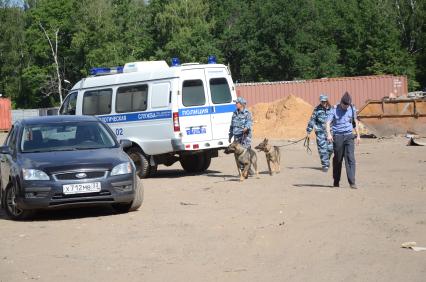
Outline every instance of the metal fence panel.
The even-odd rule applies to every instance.
[[[322,93],[328,94],[330,102],[333,104],[339,103],[341,95],[346,91],[350,93],[353,99],[353,103],[359,108],[368,100],[375,99],[380,99],[387,96],[402,96],[408,94],[407,78],[404,76],[381,75],[379,76],[342,77],[340,78],[328,78],[311,80],[287,81],[260,83],[244,83],[236,84],[237,95],[244,97],[247,101],[249,106],[264,102],[269,103],[279,99],[282,99],[290,95],[298,96],[314,106],[318,104],[319,95]]]

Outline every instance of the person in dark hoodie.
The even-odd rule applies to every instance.
[[[326,125],[327,137],[328,142],[332,142],[334,150],[333,167],[333,178],[334,180],[333,187],[339,187],[343,159],[345,159],[345,164],[348,181],[352,189],[357,189],[355,178],[356,163],[354,153],[354,139],[356,140],[356,144],[359,145],[360,140],[359,129],[356,113],[356,109],[352,104],[352,99],[349,93],[345,92],[341,99],[340,104],[334,106],[329,113]],[[353,131],[355,128],[355,137]]]

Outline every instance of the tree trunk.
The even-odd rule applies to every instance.
[[[48,34],[40,21],[39,24],[40,27],[43,31],[47,39],[51,49],[52,54],[54,61],[56,71],[57,85],[60,103],[61,105],[63,101],[62,92],[62,87],[60,71],[59,67],[58,56],[58,41],[59,27],[55,32],[55,47],[54,47],[50,38]]]

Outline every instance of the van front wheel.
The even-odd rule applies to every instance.
[[[132,148],[127,151],[127,153],[134,163],[136,168],[136,172],[140,179],[141,178],[146,178],[149,176],[150,168],[149,163],[147,158],[142,152],[139,148]]]

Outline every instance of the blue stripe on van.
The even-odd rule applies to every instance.
[[[213,113],[216,114],[223,113],[234,112],[236,109],[236,105],[234,104],[227,104],[229,105],[213,106],[214,110]]]
[[[188,116],[205,115],[210,114],[212,110],[210,106],[206,106],[208,107],[197,107],[191,108],[179,109],[179,116],[182,117]]]
[[[106,123],[111,123],[128,122],[146,120],[152,120],[172,118],[172,110],[164,110],[162,111],[140,112],[125,114],[117,114],[111,115],[99,116],[97,117]],[[199,107],[183,109],[179,109],[179,116],[184,117],[191,116],[226,113],[235,111],[236,108],[234,104],[229,104],[227,105],[215,106]]]
[[[214,114],[226,113],[231,112],[235,112],[236,108],[235,104],[226,104],[228,105],[213,106],[201,107],[187,108],[183,109],[179,109],[179,115],[180,117],[193,116],[201,115]]]
[[[132,113],[128,114],[118,114],[103,116],[99,116],[97,117],[106,123],[110,123],[127,122],[145,120],[151,120],[162,119],[171,118],[172,116],[172,111],[170,110],[165,110],[161,111],[141,112]]]

